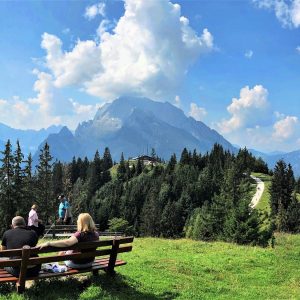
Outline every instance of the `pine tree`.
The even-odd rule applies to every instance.
[[[36,198],[36,188],[35,179],[33,175],[32,174],[32,157],[30,152],[26,160],[23,162],[25,163],[24,170],[24,198],[25,198],[24,202],[27,203],[27,208],[29,209],[32,204],[36,203],[37,199]]]
[[[5,150],[0,152],[4,156],[0,159],[2,166],[1,164],[0,174],[1,178],[0,183],[0,212],[1,212],[0,216],[3,221],[2,234],[4,229],[8,229],[8,228],[11,223],[11,219],[15,216],[16,210],[14,205],[13,192],[13,187],[14,165],[14,158],[12,154],[12,147],[9,139],[5,146]]]
[[[95,154],[94,159],[91,165],[91,174],[89,178],[88,196],[87,197],[88,201],[87,206],[89,213],[92,213],[92,198],[95,194],[96,191],[103,185],[102,178],[102,163],[98,150],[97,150]]]
[[[53,188],[53,195],[56,197],[60,196],[59,195],[64,193],[63,182],[63,166],[61,162],[59,161],[54,163],[53,168],[52,184]]]
[[[143,171],[143,164],[140,158],[141,157],[139,157],[137,162],[135,172],[135,176],[136,176],[140,175]]]
[[[124,181],[126,178],[126,169],[124,157],[123,152],[121,154],[120,162],[117,168],[117,176],[118,180]]]
[[[191,155],[186,148],[184,148],[181,154],[180,163],[181,164],[190,164],[191,160]]]
[[[83,164],[79,164],[80,167],[78,168],[80,169],[79,173],[79,177],[84,181],[87,179],[89,166],[90,165],[89,161],[87,157],[85,157],[82,163]]]
[[[38,197],[39,195],[38,203],[39,209],[40,207],[41,216],[45,218],[46,225],[49,223],[49,217],[53,214],[55,203],[53,197],[52,190],[52,157],[50,153],[50,148],[47,142],[44,146],[40,151],[39,160],[39,164],[37,165],[38,185]]]
[[[103,170],[106,171],[110,169],[113,165],[112,159],[109,148],[107,146],[104,151],[103,158]]]
[[[74,185],[77,180],[80,176],[80,170],[78,164],[78,160],[77,162],[75,157],[73,157],[70,168],[70,176],[71,184]]]
[[[16,149],[14,153],[14,170],[13,183],[14,181],[13,190],[13,196],[14,206],[16,207],[18,216],[19,215],[23,215],[24,216],[28,211],[30,206],[26,202],[26,200],[24,196],[24,171],[22,168],[22,164],[24,156],[22,153],[19,141],[17,141],[17,145]]]

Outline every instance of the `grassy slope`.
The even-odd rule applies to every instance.
[[[177,240],[170,240],[150,238],[135,239],[133,252],[121,255],[124,259],[128,261],[127,265],[117,269],[118,274],[113,280],[102,273],[97,279],[87,276],[79,276],[61,280],[42,281],[29,288],[24,295],[18,296],[10,291],[12,289],[0,284],[1,300],[8,299],[128,299],[240,299],[300,299],[300,257],[299,253],[300,245],[300,235],[288,235],[276,235],[276,249],[241,246],[220,242],[208,243],[193,241],[185,239]]]

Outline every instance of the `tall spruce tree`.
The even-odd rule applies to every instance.
[[[56,161],[53,166],[52,184],[53,188],[53,193],[54,197],[58,197],[60,194],[64,193],[63,180],[63,165],[60,161]]]
[[[122,151],[120,161],[118,166],[117,169],[117,176],[118,180],[123,181],[126,179],[126,169],[124,156]]]
[[[15,216],[16,209],[13,197],[13,190],[14,162],[14,158],[12,152],[12,146],[9,139],[5,146],[5,150],[1,151],[2,157],[0,160],[1,162],[0,177],[1,175],[0,186],[0,216],[3,221],[2,234],[3,230],[7,229],[11,223],[11,219]]]
[[[22,169],[22,165],[24,156],[21,150],[21,149],[18,139],[16,149],[14,152],[14,170],[13,183],[14,181],[13,190],[13,196],[14,206],[15,206],[17,210],[17,214],[25,216],[29,209],[30,208],[29,203],[26,203],[26,200],[24,192],[24,170]]]
[[[48,144],[49,143],[45,143],[43,148],[40,151],[39,160],[39,164],[37,165],[38,185],[38,204],[40,209],[40,213],[47,225],[49,223],[49,219],[55,210],[55,203],[52,191],[53,191],[52,186],[52,157],[50,153],[50,148]]]

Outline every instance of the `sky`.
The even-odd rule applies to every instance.
[[[73,131],[81,121],[91,120],[100,106],[123,95],[142,96],[158,101],[168,101],[183,110],[185,114],[203,122],[220,133],[233,144],[266,152],[279,151],[291,151],[300,149],[300,0],[199,0],[171,1],[167,0],[45,1],[2,1],[0,3],[0,122],[15,128],[28,129],[39,129],[54,125],[66,125]]]

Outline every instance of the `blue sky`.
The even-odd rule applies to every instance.
[[[75,130],[78,123],[92,118],[98,107],[122,95],[145,96],[158,101],[168,101],[179,107],[189,116],[202,121],[219,132],[232,143],[263,151],[289,151],[300,149],[300,40],[300,0],[199,1],[139,0],[112,1],[0,1],[0,122],[16,128],[33,128],[37,129],[55,124],[64,124]]]

